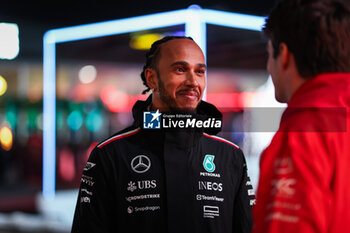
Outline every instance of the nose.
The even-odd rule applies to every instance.
[[[195,72],[188,72],[186,76],[185,84],[189,86],[197,86],[199,85]]]

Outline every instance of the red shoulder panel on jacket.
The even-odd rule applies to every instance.
[[[209,138],[219,141],[224,142],[235,147],[235,148],[239,149],[239,146],[238,146],[232,142],[229,141],[223,138],[216,136],[211,135],[204,133],[203,134],[203,135]]]
[[[124,138],[137,134],[141,129],[139,128],[132,130],[119,135],[114,136],[108,139],[101,143],[96,147],[101,148],[106,145],[114,141]]]

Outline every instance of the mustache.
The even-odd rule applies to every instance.
[[[200,93],[198,89],[192,88],[186,88],[182,89],[176,92],[179,94],[183,93],[184,92],[194,92],[199,98],[200,94]]]

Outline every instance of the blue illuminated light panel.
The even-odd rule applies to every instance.
[[[55,174],[56,160],[56,122],[55,118],[56,114],[56,44],[87,39],[133,32],[179,25],[185,24],[185,32],[187,36],[191,36],[203,50],[206,57],[206,24],[210,24],[233,28],[245,29],[246,30],[260,31],[264,21],[263,17],[254,16],[206,9],[201,9],[199,6],[186,9],[154,14],[96,23],[56,29],[50,30],[45,33],[43,40],[43,140],[43,187],[42,194],[45,199],[53,199],[55,196],[55,188],[56,178]],[[204,100],[206,96],[206,90],[205,88]]]

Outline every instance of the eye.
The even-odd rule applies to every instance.
[[[183,69],[185,68],[180,67],[176,68],[176,71],[179,72],[184,72],[185,70]]]
[[[205,72],[205,70],[204,69],[201,69],[197,70],[197,73],[202,74],[206,73]]]

